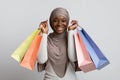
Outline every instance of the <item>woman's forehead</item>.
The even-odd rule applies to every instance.
[[[68,19],[66,17],[62,15],[57,15],[59,16],[55,16],[54,18],[51,19]]]
[[[67,10],[63,8],[58,8],[54,9],[51,13],[50,18],[50,20],[59,16],[63,16],[65,19],[69,20],[69,14]]]

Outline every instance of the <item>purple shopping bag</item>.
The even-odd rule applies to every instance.
[[[85,45],[85,46],[91,57],[91,58],[93,61],[95,65],[98,70],[104,67],[109,64],[109,60],[107,59],[99,48],[96,44],[87,33],[84,29],[79,27],[79,34],[81,34],[81,36]]]

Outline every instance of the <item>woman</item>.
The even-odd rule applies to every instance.
[[[38,62],[40,66],[41,64],[40,68],[41,70],[43,65],[45,72],[45,75],[44,80],[77,80],[77,77],[75,73],[76,69],[75,63],[76,61],[76,57],[75,53],[73,37],[74,31],[72,30],[76,29],[77,25],[78,25],[76,20],[72,20],[70,26],[68,26],[69,24],[69,14],[67,10],[63,8],[59,7],[60,8],[56,8],[51,12],[49,20],[51,28],[52,28],[53,32],[48,35],[48,20],[44,21],[40,23],[39,27],[41,30],[43,34],[42,42],[40,46],[40,49],[38,55]],[[72,45],[74,46],[70,46],[71,45]],[[72,47],[71,49],[69,48]]]

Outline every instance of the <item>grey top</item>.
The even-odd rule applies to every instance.
[[[44,75],[47,76],[46,78],[48,78],[48,76],[51,77],[49,76],[55,75],[59,77],[60,78],[64,77],[66,75],[71,73],[75,78],[75,67],[74,62],[76,62],[75,48],[74,44],[74,40],[73,35],[74,35],[74,31],[70,31],[66,32],[60,35],[57,35],[53,33],[50,33],[47,37],[47,34],[43,34],[43,39],[42,37],[40,48],[38,54],[38,60],[39,64],[46,64],[43,69],[45,69],[46,74]],[[70,68],[69,64],[72,64],[71,69]],[[68,66],[69,68],[67,72],[67,70]],[[40,67],[41,69],[43,68],[41,67]]]

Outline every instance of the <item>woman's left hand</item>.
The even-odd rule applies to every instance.
[[[73,20],[72,19],[71,24],[68,28],[68,31],[76,29],[78,25],[78,21],[77,20]]]

